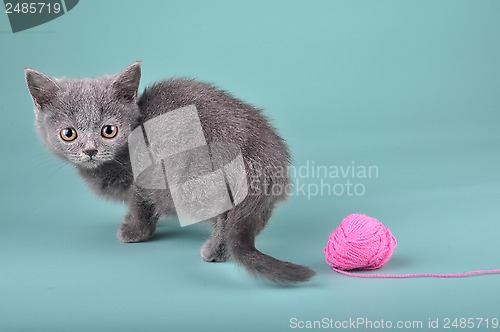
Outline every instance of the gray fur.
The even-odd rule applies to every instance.
[[[36,124],[38,132],[43,142],[53,154],[73,164],[92,190],[103,197],[127,203],[129,210],[118,232],[118,238],[124,242],[138,242],[148,240],[154,233],[158,219],[163,216],[176,215],[169,190],[158,190],[144,189],[134,184],[127,143],[127,138],[131,131],[144,122],[164,113],[189,105],[196,105],[207,143],[224,142],[236,144],[240,149],[244,160],[249,188],[248,196],[239,204],[229,211],[213,219],[213,233],[200,250],[202,258],[209,262],[224,262],[231,256],[251,273],[266,277],[278,283],[289,283],[305,281],[314,275],[313,271],[306,267],[278,260],[262,253],[255,248],[255,238],[267,224],[276,203],[286,198],[285,190],[291,184],[286,172],[290,159],[288,150],[283,140],[270,125],[262,111],[233,97],[229,94],[208,84],[188,79],[172,79],[163,81],[145,89],[141,97],[137,95],[141,70],[138,61],[116,75],[80,79],[52,78],[31,69],[26,70],[27,84],[35,104]],[[114,125],[118,127],[118,135],[112,139],[105,139],[99,134],[103,125]],[[79,137],[69,143],[61,139],[60,131],[68,127],[75,128]],[[91,157],[83,151],[98,150],[96,155]]]

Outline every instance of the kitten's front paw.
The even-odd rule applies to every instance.
[[[211,238],[204,243],[204,244],[201,249],[200,253],[202,258],[207,262],[224,262],[228,260],[229,259],[229,255],[227,251],[223,245],[214,245],[214,243],[212,243]]]
[[[117,232],[117,237],[123,242],[127,243],[142,242],[147,240],[152,237],[154,232],[155,228],[154,226],[146,225],[140,225],[129,223],[125,223],[120,226]]]

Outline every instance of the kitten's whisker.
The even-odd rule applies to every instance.
[[[51,165],[50,163],[46,162],[46,163],[35,168],[35,170],[39,171],[44,176],[50,179],[64,167],[71,164],[68,164],[70,163],[60,160],[62,161],[58,161],[56,165]]]

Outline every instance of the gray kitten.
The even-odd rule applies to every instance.
[[[74,165],[81,176],[94,192],[106,198],[127,203],[128,212],[118,232],[118,238],[124,242],[139,242],[148,240],[153,234],[159,217],[175,215],[175,210],[169,190],[145,189],[135,183],[131,165],[127,138],[133,130],[152,118],[188,105],[196,106],[206,142],[229,142],[237,145],[242,154],[249,186],[247,195],[243,201],[230,210],[212,219],[213,227],[212,235],[201,248],[201,257],[208,262],[224,262],[231,256],[252,274],[266,277],[277,283],[289,283],[306,281],[315,274],[307,267],[279,260],[264,254],[255,248],[255,238],[265,227],[276,203],[286,198],[285,190],[268,190],[272,188],[285,188],[291,184],[286,170],[290,159],[288,150],[283,140],[271,126],[261,111],[208,84],[188,79],[172,79],[163,81],[145,89],[142,95],[137,96],[141,73],[140,63],[136,62],[118,74],[84,79],[51,78],[35,70],[26,69],[26,81],[35,104],[36,126],[42,141],[51,152]]]

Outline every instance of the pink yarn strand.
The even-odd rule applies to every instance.
[[[331,268],[335,271],[341,274],[352,277],[365,278],[397,278],[401,279],[406,278],[422,278],[426,277],[441,278],[459,278],[468,277],[476,275],[500,274],[500,270],[478,270],[470,271],[462,273],[442,274],[438,273],[421,273],[399,274],[381,274],[377,273],[373,274],[365,274],[345,271],[334,268]]]

